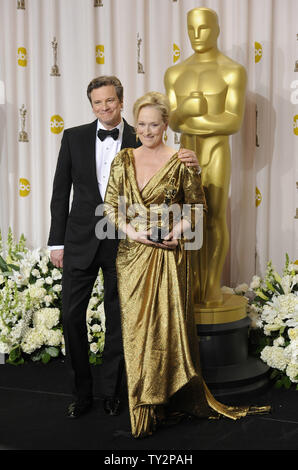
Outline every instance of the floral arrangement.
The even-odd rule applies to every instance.
[[[286,254],[286,261],[282,276],[278,274],[270,261],[267,265],[266,273],[263,279],[254,275],[250,285],[241,284],[232,292],[248,297],[248,314],[251,320],[250,341],[255,351],[272,370],[271,377],[275,382],[276,386],[289,388],[294,384],[298,384],[298,262],[291,262]],[[224,287],[224,292],[230,289]]]
[[[61,287],[62,272],[51,263],[48,250],[39,249],[28,251],[24,235],[16,243],[10,228],[4,248],[0,230],[0,353],[5,353],[10,364],[21,364],[28,360],[48,362],[53,358],[65,355],[65,347],[61,317]],[[254,275],[250,284],[240,284],[235,288],[223,287],[222,291],[248,297],[248,314],[251,320],[250,335],[250,342],[255,352],[272,370],[271,376],[279,387],[283,386],[288,388],[295,383],[298,390],[298,261],[292,263],[286,255],[286,262],[281,277],[274,269],[271,262],[268,263],[264,278]],[[101,270],[94,286],[86,314],[86,318],[89,346],[89,360],[91,364],[100,364],[104,345],[105,327],[105,316],[103,298],[103,280]]]
[[[31,251],[26,248],[26,241],[23,235],[16,244],[11,229],[9,229],[5,248],[0,231],[0,352],[8,356],[7,362],[14,364],[21,364],[26,360],[41,361],[46,364],[52,358],[65,355],[65,347],[61,317],[61,287],[62,272],[51,263],[48,250],[38,249]],[[86,318],[90,348],[89,353],[89,361],[93,364],[100,364],[104,343],[105,321],[103,302],[103,283],[101,270],[92,293],[86,314]]]

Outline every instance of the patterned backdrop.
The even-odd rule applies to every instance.
[[[228,285],[249,281],[253,274],[263,274],[267,261],[271,258],[278,271],[283,267],[286,251],[294,261],[298,256],[298,188],[297,142],[298,138],[298,43],[297,0],[151,0],[0,0],[0,135],[1,177],[0,226],[4,239],[10,226],[17,237],[24,232],[30,248],[46,246],[50,219],[49,208],[53,177],[63,129],[90,121],[94,119],[86,94],[87,85],[93,77],[104,74],[115,74],[122,80],[125,91],[124,117],[132,124],[132,106],[136,98],[148,90],[164,91],[163,78],[167,68],[192,54],[187,34],[186,19],[187,12],[194,7],[205,6],[217,11],[220,23],[219,50],[244,65],[248,73],[248,82],[245,117],[241,131],[230,138],[232,154],[232,173],[229,204],[227,215],[230,233],[230,249],[225,266],[223,282]],[[179,147],[179,135],[169,131],[169,145]]]

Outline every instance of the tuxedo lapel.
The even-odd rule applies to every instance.
[[[121,149],[128,148],[136,148],[136,134],[133,127],[128,124],[125,119],[123,119],[124,125],[122,142]]]
[[[101,202],[101,198],[98,186],[96,164],[96,138],[97,120],[94,120],[87,128],[84,137],[84,149],[86,149],[86,170],[90,175],[90,188],[94,193],[97,199],[99,198]]]

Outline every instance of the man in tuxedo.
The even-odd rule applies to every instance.
[[[136,148],[138,144],[134,129],[121,116],[123,101],[123,88],[119,79],[113,76],[102,76],[91,81],[87,89],[87,94],[96,118],[94,122],[65,130],[63,136],[54,179],[51,203],[51,224],[48,244],[51,250],[51,260],[56,267],[63,267],[62,296],[63,326],[67,360],[69,364],[72,377],[74,402],[69,405],[67,412],[69,417],[76,418],[89,410],[93,405],[92,390],[92,377],[89,361],[86,319],[86,311],[99,268],[102,269],[104,280],[104,303],[106,322],[105,343],[102,368],[102,389],[104,409],[107,414],[114,415],[119,413],[119,395],[124,365],[119,302],[117,290],[116,263],[118,240],[106,239],[99,240],[95,233],[95,227],[100,217],[95,215],[96,206],[103,203],[109,176],[110,166],[116,154],[123,148]],[[181,149],[178,154],[187,165],[199,165],[194,152]],[[71,188],[73,188],[73,198],[70,211],[69,206]]]

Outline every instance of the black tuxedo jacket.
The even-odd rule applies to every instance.
[[[96,172],[96,139],[97,119],[94,122],[65,130],[62,138],[53,185],[53,190],[51,202],[51,224],[48,245],[64,245],[64,256],[70,265],[80,268],[87,267],[92,261],[100,243],[95,234],[95,227],[100,217],[95,215],[96,206],[103,203],[99,190]],[[136,140],[135,130],[124,120],[124,128],[121,149],[130,147],[135,148],[139,145]],[[117,246],[118,241],[109,240],[109,246],[112,252]],[[73,188],[73,198],[70,211],[69,209],[71,188]]]

